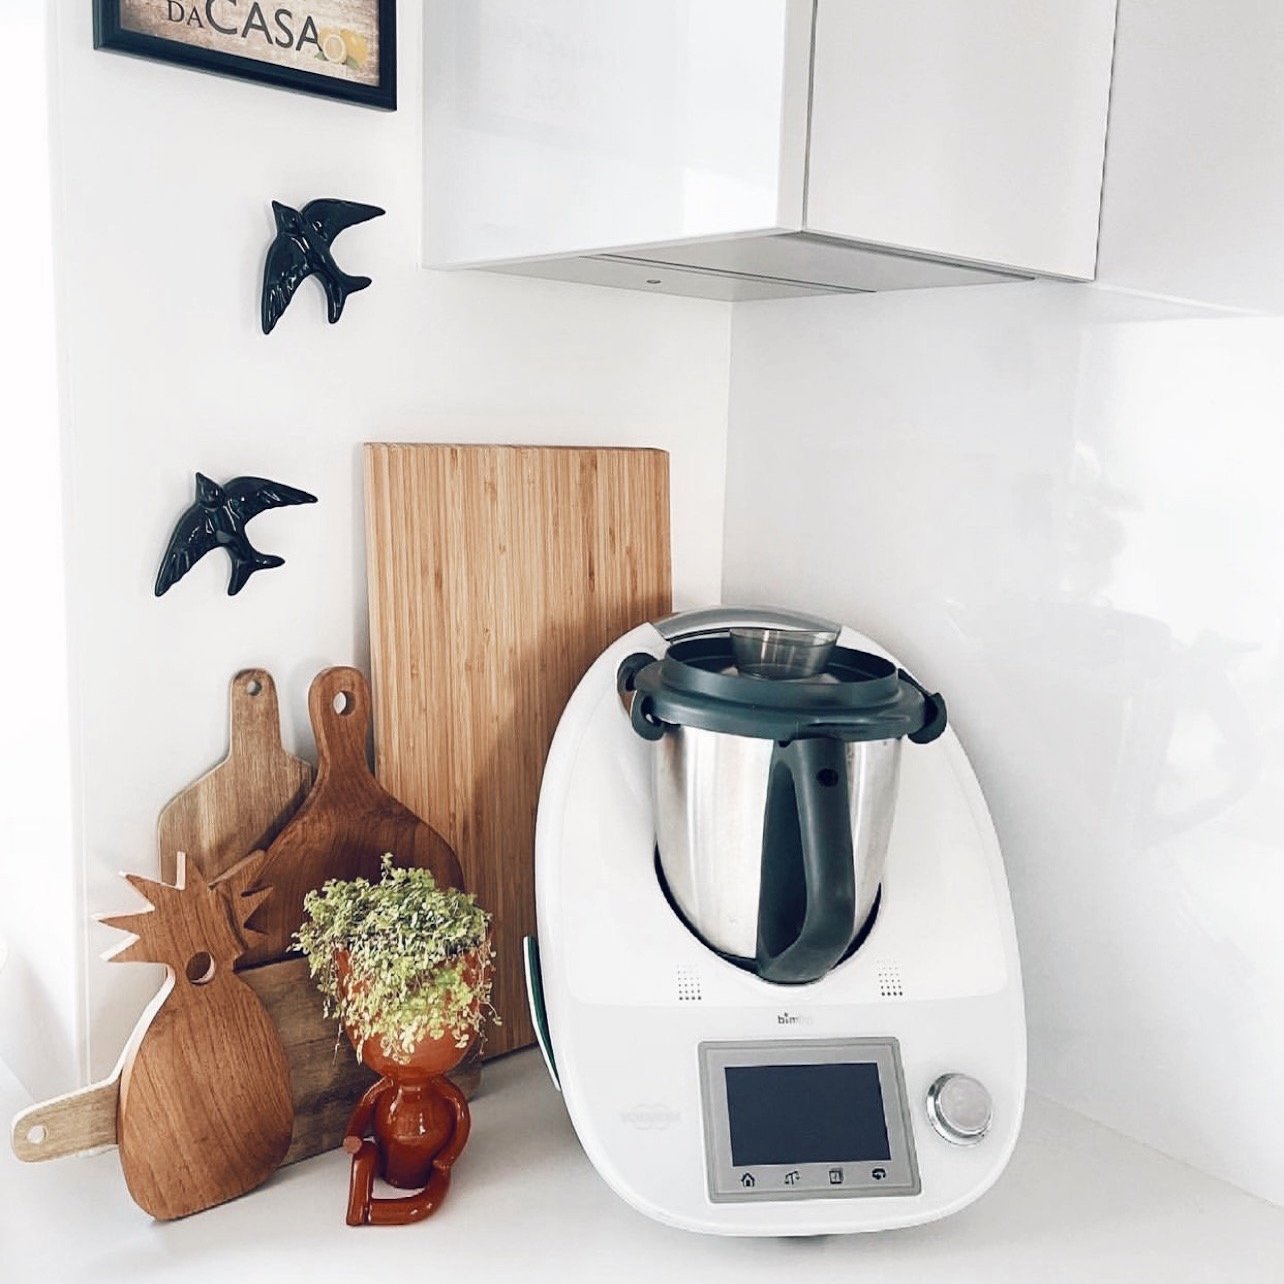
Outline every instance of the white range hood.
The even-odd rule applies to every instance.
[[[425,266],[474,267],[723,299],[761,298],[803,293],[917,288],[1043,277],[1093,278],[1114,26],[1115,0],[903,0],[648,0],[437,0],[428,7],[426,64]]]

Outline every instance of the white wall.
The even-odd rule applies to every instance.
[[[1284,318],[1223,312],[1221,305],[1284,305],[1284,229],[1275,195],[1284,185],[1283,25],[1256,2],[1121,0],[1101,255],[1106,279],[1165,295],[1206,298],[1220,307],[1181,306],[1110,288],[1022,285],[740,305],[734,317],[724,590],[727,599],[776,601],[835,615],[878,637],[943,691],[991,803],[1008,865],[1025,965],[1033,1088],[1265,1197],[1284,1203],[1284,1116],[1270,1104],[1284,1051],[1284,967],[1279,908],[1284,895],[1284,508],[1279,501],[1284,399]],[[1232,98],[1237,110],[1183,136],[1165,115],[1196,63],[1205,79],[1198,102]]]
[[[0,744],[0,1057],[26,1084],[65,1083],[76,1076],[79,1014],[80,941],[72,803],[68,700],[66,592],[63,553],[62,445],[59,427],[52,249],[47,16],[44,0],[6,0],[0,8],[0,34],[5,48],[16,52],[0,82],[4,183],[0,191],[0,243],[5,253],[5,301],[0,310],[0,382],[5,390],[0,422],[4,429],[5,485],[0,510],[0,548],[5,549],[5,609],[0,636],[4,729]]]
[[[113,911],[133,903],[116,871],[154,869],[154,821],[161,805],[224,752],[226,681],[240,665],[265,664],[278,678],[290,745],[310,754],[305,698],[309,678],[325,664],[368,660],[358,443],[368,438],[650,445],[671,451],[675,595],[685,605],[715,599],[719,586],[730,311],[723,305],[483,275],[439,275],[419,270],[422,75],[420,6],[399,5],[401,110],[385,114],[92,50],[89,4],[59,0],[57,25],[63,209],[57,251],[67,286],[61,325],[68,356],[69,482],[75,497],[68,542],[83,818],[84,899],[90,911]],[[189,500],[194,469],[221,478],[252,471],[312,490],[321,503],[256,518],[255,543],[286,558],[286,568],[258,575],[236,600],[225,597],[227,560],[211,555],[159,602],[150,589],[170,525]],[[347,269],[375,278],[334,328],[325,324],[321,292],[307,284],[270,337],[259,333],[257,295],[273,197],[294,204],[322,195],[377,202],[388,216],[344,233],[336,256]],[[107,1069],[156,981],[149,968],[99,963],[115,933],[90,925],[87,987],[93,1070]]]

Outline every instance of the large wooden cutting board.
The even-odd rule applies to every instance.
[[[521,939],[534,931],[533,848],[535,812],[545,758],[557,721],[578,680],[601,651],[628,629],[671,611],[668,455],[658,450],[371,444],[365,447],[367,538],[377,774],[382,784],[446,837],[461,859],[466,887],[495,915],[497,961],[494,1002],[504,1024],[488,1035],[486,1055],[497,1055],[534,1041],[525,999]]]

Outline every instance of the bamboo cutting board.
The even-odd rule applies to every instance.
[[[371,642],[376,728],[376,773],[387,788],[444,835],[460,857],[466,886],[495,917],[496,970],[494,1003],[504,1023],[488,1036],[486,1055],[496,1055],[534,1042],[525,996],[521,940],[535,931],[533,853],[535,811],[545,758],[557,721],[578,680],[601,651],[628,629],[671,611],[668,455],[658,450],[367,444],[365,455]]]

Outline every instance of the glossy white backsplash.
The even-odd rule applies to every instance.
[[[1284,459],[1284,232],[1277,199],[1284,186],[1284,16],[1266,0],[1119,0],[1097,286],[1026,285],[741,306],[734,315],[724,596],[813,607],[878,635],[942,689],[992,805],[1010,873],[1027,986],[1032,1086],[1125,1132],[1277,1202],[1284,1202],[1284,1116],[1274,1105],[1284,1046],[1284,747],[1284,520],[1280,466]]]
[[[1033,1088],[1268,1198],[1284,1203],[1284,1116],[1269,1106],[1284,1053],[1284,948],[1279,906],[1284,899],[1284,653],[1284,520],[1279,467],[1284,416],[1284,319],[1216,316],[1102,290],[1050,284],[742,305],[734,316],[724,597],[827,612],[879,638],[943,691],[994,811],[1012,883],[1027,989]]]

